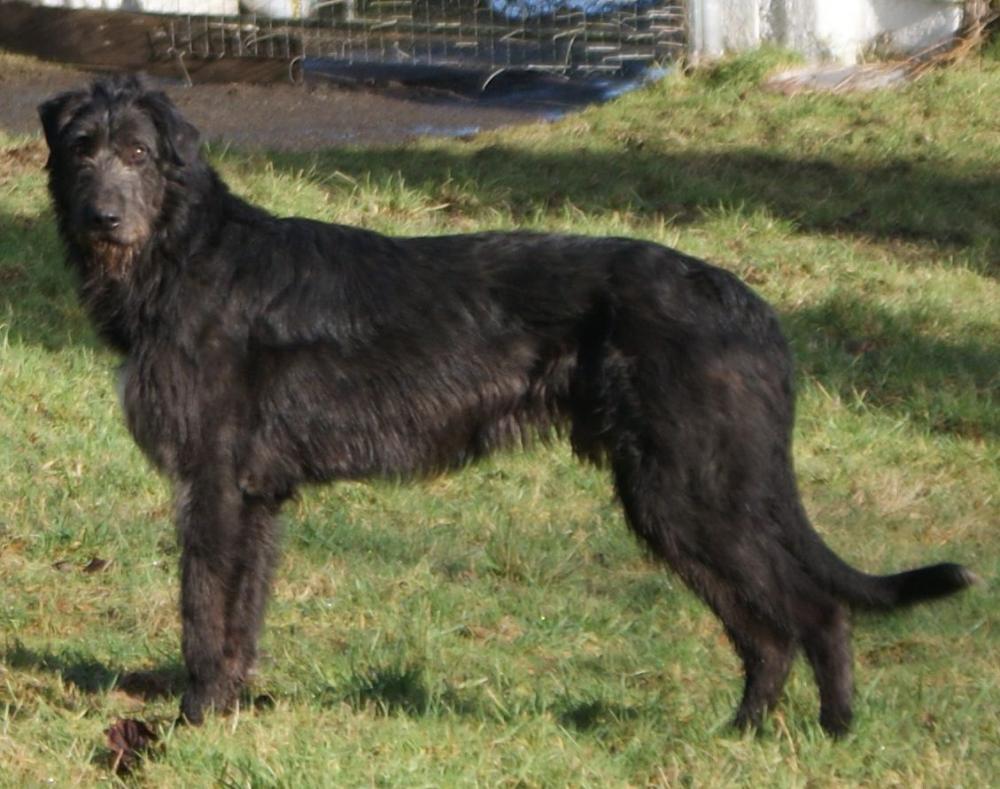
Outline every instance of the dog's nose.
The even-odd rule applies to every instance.
[[[89,213],[89,223],[93,229],[108,231],[116,229],[121,224],[121,217],[115,212],[97,208],[93,208]]]

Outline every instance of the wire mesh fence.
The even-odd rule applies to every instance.
[[[380,64],[464,67],[489,70],[518,69],[563,72],[596,71],[616,73],[675,57],[685,50],[685,0],[245,0],[41,0],[47,6],[134,11],[160,15],[160,21],[149,41],[154,59],[248,57],[327,59],[346,64]]]

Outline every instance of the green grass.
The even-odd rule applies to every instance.
[[[737,735],[726,727],[740,692],[737,662],[713,616],[670,575],[648,563],[623,524],[604,473],[577,464],[562,444],[498,458],[453,476],[414,485],[348,484],[307,492],[286,510],[285,556],[277,582],[252,704],[197,731],[171,729],[180,682],[176,563],[168,488],[149,469],[124,430],[113,392],[114,357],[99,345],[75,300],[46,200],[40,139],[0,139],[0,785],[112,783],[102,731],[118,716],[144,718],[160,729],[162,744],[132,781],[155,786],[523,785],[528,786],[990,786],[1000,781],[1000,657],[997,614],[1000,387],[1000,62],[971,62],[896,91],[858,95],[782,97],[760,89],[761,63],[745,59],[690,77],[676,77],[556,123],[386,149],[345,149],[293,155],[210,146],[209,156],[237,191],[275,210],[407,234],[518,227],[643,236],[707,257],[741,274],[777,306],[797,352],[800,401],[795,454],[805,498],[818,528],[844,557],[875,572],[948,558],[974,566],[984,582],[959,598],[892,615],[856,617],[857,725],[845,741],[831,742],[818,728],[816,691],[805,665],[797,664],[780,709],[759,737]],[[102,573],[81,569],[95,556],[113,561]]]

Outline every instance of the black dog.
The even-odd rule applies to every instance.
[[[58,95],[39,108],[49,148],[49,186],[69,260],[79,274],[81,297],[103,337],[125,357],[121,382],[128,427],[146,455],[175,482],[181,559],[183,650],[190,681],[180,707],[187,721],[198,723],[207,708],[230,708],[252,666],[277,549],[276,513],[301,483],[379,476],[416,476],[461,466],[490,451],[566,425],[576,454],[609,465],[630,526],[719,616],[745,666],[746,684],[736,723],[755,726],[777,701],[795,652],[801,645],[820,687],[822,726],[843,733],[851,721],[852,674],[847,605],[890,608],[955,592],[973,580],[960,565],[941,564],[888,576],[864,575],[837,558],[814,532],[800,502],[789,452],[794,409],[790,353],[772,310],[733,275],[665,247],[628,239],[511,234],[392,239],[356,228],[272,216],[234,197],[199,154],[199,135],[164,96],[131,77],[96,81],[89,90]]]

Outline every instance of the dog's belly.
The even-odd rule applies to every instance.
[[[521,442],[558,419],[559,402],[566,389],[575,358],[566,352],[542,356],[530,342],[509,341],[489,349],[469,348],[465,354],[395,360],[396,364],[345,363],[341,360],[308,353],[288,363],[258,391],[259,420],[241,466],[241,483],[248,490],[288,487],[302,480],[315,481],[376,476],[404,477],[427,474],[462,465],[502,445]],[[292,461],[297,467],[282,466]]]

